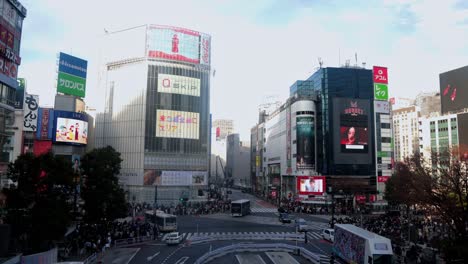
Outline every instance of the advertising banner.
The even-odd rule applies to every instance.
[[[51,140],[52,138],[53,124],[53,109],[45,108],[39,108],[38,114],[38,118],[37,131],[36,138],[40,140]]]
[[[15,108],[18,109],[23,109],[24,95],[26,88],[26,80],[23,78],[18,78],[18,86],[16,90]]]
[[[147,44],[148,56],[150,57],[181,61],[199,64],[200,62],[200,33],[186,29],[170,27],[163,27],[153,26],[148,29],[147,40]]]
[[[211,42],[211,38],[210,36],[205,34],[201,34],[201,46],[200,59],[200,63],[204,65],[209,65],[210,63],[210,58]]]
[[[296,164],[297,170],[304,169],[315,169],[315,141],[314,116],[296,116],[296,149]]]
[[[59,56],[59,65],[57,83],[57,92],[81,97],[85,97],[86,86],[87,66],[87,61],[67,54],[61,52]]]
[[[59,143],[68,143],[74,145],[80,145],[87,144],[88,130],[88,117],[84,114],[74,112],[62,111],[54,111],[54,126],[53,141]]]
[[[373,75],[374,83],[377,83],[388,84],[388,70],[386,67],[374,66],[373,69]]]
[[[441,107],[442,113],[461,111],[463,109],[468,108],[468,66],[466,66],[461,68],[446,72],[439,75],[440,87]]]
[[[370,139],[370,135],[368,130],[370,121],[369,114],[369,102],[365,100],[340,98],[336,101],[336,106],[340,109],[339,114],[339,129],[341,152],[350,153],[367,153]]]
[[[391,176],[378,176],[378,181],[379,183],[383,183],[387,182],[390,177]]]
[[[288,174],[292,174],[292,162],[291,158],[292,154],[291,141],[292,141],[291,136],[292,138],[291,131],[291,108],[289,105],[286,109],[286,173]]]
[[[145,170],[144,177],[144,185],[170,186],[198,186],[207,185],[207,171],[169,171],[149,170]]]
[[[200,79],[182,76],[165,74],[158,74],[158,92],[165,93],[188,95],[200,97]]]
[[[376,113],[380,113],[389,114],[390,112],[390,103],[386,101],[374,101],[374,112]]]
[[[34,132],[37,130],[37,124],[39,104],[38,99],[39,101],[39,96],[37,95],[33,95],[27,94],[25,95],[23,107],[24,105],[24,122],[23,131]]]
[[[156,133],[156,137],[175,138],[199,139],[199,113],[178,111],[168,110],[163,110],[157,109]]]
[[[374,83],[374,99],[377,100],[387,101],[389,97],[388,94],[388,86],[389,85],[385,84]]]
[[[300,195],[322,195],[324,191],[325,189],[326,191],[325,181],[325,177],[321,176],[297,176],[297,190]]]

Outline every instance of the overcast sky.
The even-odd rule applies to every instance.
[[[359,64],[366,62],[368,68],[377,65],[387,66],[389,70],[389,86],[390,96],[403,97],[414,97],[421,91],[435,91],[439,89],[438,74],[468,64],[468,0],[430,0],[426,1],[396,0],[371,1],[337,0],[184,0],[115,1],[99,0],[20,0],[28,11],[23,28],[21,48],[22,63],[19,69],[19,76],[27,79],[29,93],[39,94],[41,106],[53,106],[56,77],[56,54],[61,51],[89,60],[86,101],[87,105],[101,111],[104,106],[103,91],[99,91],[97,84],[99,44],[105,29],[110,32],[149,23],[185,27],[212,35],[212,68],[217,70],[211,82],[211,110],[214,119],[221,118],[233,119],[237,131],[245,141],[250,138],[250,128],[258,121],[258,105],[265,102],[269,96],[275,96],[283,102],[289,94],[289,87],[297,80],[306,79],[317,69],[319,56],[324,62],[324,66],[337,67],[348,59],[354,64],[356,52]]]

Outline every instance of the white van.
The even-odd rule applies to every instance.
[[[329,242],[334,242],[334,230],[332,229],[323,229],[321,234],[323,239],[326,240],[331,241]]]

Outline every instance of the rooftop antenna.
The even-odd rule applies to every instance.
[[[366,62],[362,62],[362,67],[365,68],[366,64]]]
[[[323,62],[321,58],[319,57],[318,56],[318,61],[320,68],[322,68]]]
[[[357,68],[358,63],[357,52],[355,52],[355,65]]]
[[[339,51],[339,62],[338,66],[340,67],[341,65],[341,61],[340,48]]]

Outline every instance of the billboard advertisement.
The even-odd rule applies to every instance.
[[[200,79],[182,76],[165,74],[158,74],[158,92],[165,93],[178,94],[194,96],[200,97]]]
[[[296,164],[297,170],[304,169],[315,169],[315,139],[314,116],[297,116],[296,119]]]
[[[389,97],[388,94],[388,86],[389,85],[385,84],[374,83],[374,99],[377,100],[387,101]]]
[[[468,132],[467,134],[468,128],[468,113],[465,113],[457,115],[458,127],[459,147],[459,150],[461,157],[462,160],[467,160],[468,162]]]
[[[321,176],[297,176],[297,190],[300,195],[322,195],[326,189],[325,182],[325,177]]]
[[[157,109],[156,132],[156,137],[172,138],[199,139],[199,113]]]
[[[466,66],[461,68],[439,74],[440,87],[441,107],[443,115],[448,112],[456,112],[468,107],[468,66]]]
[[[210,36],[205,34],[201,34],[201,44],[200,59],[200,63],[204,65],[209,65],[210,63],[210,58],[211,42],[211,38]]]
[[[40,140],[50,140],[52,139],[54,120],[53,115],[54,117],[54,110],[49,108],[39,108],[38,115],[38,120],[37,127],[36,138]]]
[[[335,163],[338,164],[369,164],[373,163],[372,160],[373,140],[370,139],[373,135],[371,129],[372,112],[371,111],[370,100],[349,98],[333,98],[333,144]]]
[[[80,97],[85,97],[86,87],[87,65],[87,61],[67,54],[61,52],[59,56],[59,62],[57,84],[57,92],[65,94],[72,95]]]
[[[15,109],[23,109],[24,95],[26,88],[26,79],[22,78],[18,78],[18,86],[16,90]]]
[[[55,118],[54,127],[55,132],[53,137],[53,141],[59,143],[65,143],[77,145],[83,145],[87,144],[88,130],[88,123],[87,116],[83,114],[73,112],[61,111],[54,111]]]
[[[200,63],[200,33],[198,32],[187,29],[173,27],[157,26],[152,26],[148,29],[147,38],[147,48],[148,56],[150,57],[181,61],[198,64]]]
[[[37,130],[38,113],[39,105],[39,97],[38,95],[34,95],[26,94],[24,98],[24,111],[23,115],[24,119],[23,131],[34,132]]]
[[[385,67],[378,66],[374,66],[373,69],[373,77],[374,83],[388,84],[388,69]]]
[[[171,171],[149,170],[145,170],[144,175],[144,185],[159,186],[198,186],[207,185],[207,171]]]

